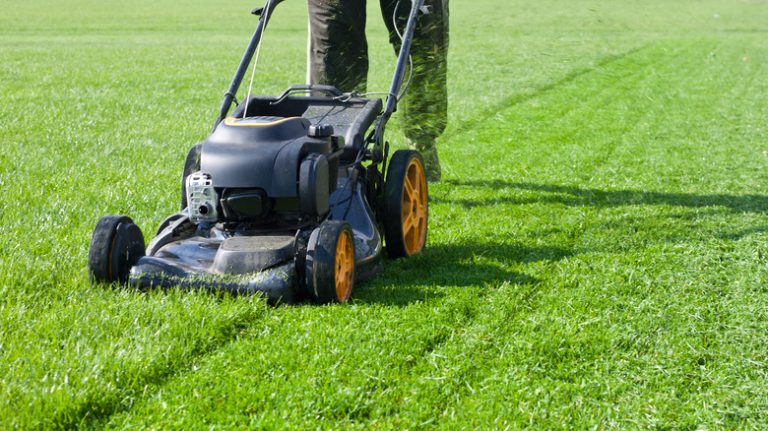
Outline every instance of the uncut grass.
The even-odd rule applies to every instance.
[[[82,13],[51,14],[34,21],[21,19],[32,12],[21,5],[3,17],[1,89],[13,110],[2,109],[0,187],[11,203],[0,207],[2,383],[0,426],[63,427],[79,424],[189,428],[214,426],[317,427],[517,426],[561,427],[755,427],[765,423],[764,257],[765,164],[765,48],[759,39],[766,11],[758,3],[688,2],[616,7],[510,7],[511,15],[479,13],[499,7],[491,1],[454,8],[451,73],[451,127],[442,148],[447,181],[433,188],[429,251],[416,259],[389,263],[383,277],[359,288],[354,306],[265,309],[258,299],[221,299],[201,294],[149,294],[88,287],[84,267],[90,229],[100,215],[111,212],[130,213],[149,235],[162,216],[176,209],[178,176],[186,148],[203,137],[240,53],[253,20],[203,4],[188,5],[191,14],[164,3],[148,14],[138,2]],[[300,5],[287,7],[290,20],[270,34],[296,42],[263,62],[267,94],[303,79],[303,22]],[[372,89],[385,87],[392,58],[379,29],[374,28],[372,73]],[[45,234],[29,235],[30,225]]]

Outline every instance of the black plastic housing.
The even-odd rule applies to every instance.
[[[313,217],[325,215],[329,209],[329,197],[335,188],[338,174],[339,158],[343,151],[339,143],[344,140],[327,133],[321,137],[309,137],[310,121],[300,117],[255,116],[242,118],[229,117],[219,124],[202,146],[200,169],[211,175],[213,185],[219,196],[219,209],[224,221],[257,221],[268,217],[272,212],[293,213],[299,217],[308,216]],[[332,131],[333,127],[328,126],[323,129]]]
[[[324,155],[318,154],[312,154],[302,161],[300,170],[299,181],[300,213],[305,215],[318,216],[326,214],[329,209],[329,198],[331,190],[330,176],[328,160]]]
[[[281,118],[292,117],[300,117],[309,121],[312,126],[332,126],[332,138],[338,142],[340,147],[344,149],[340,160],[345,163],[354,161],[365,140],[365,135],[383,109],[382,101],[378,99],[350,98],[343,101],[326,97],[303,97],[293,96],[276,98],[270,97],[255,96],[248,99],[246,116],[268,116]],[[233,111],[232,116],[239,118],[243,117],[247,103],[243,102]]]

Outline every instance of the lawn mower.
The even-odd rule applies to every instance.
[[[389,158],[389,144],[384,138],[385,128],[404,92],[414,28],[420,15],[428,12],[421,0],[412,0],[390,88],[385,101],[362,94],[342,92],[330,85],[295,85],[276,97],[248,96],[239,104],[235,97],[278,1],[267,0],[266,5],[251,12],[259,16],[258,24],[225,96],[211,135],[190,149],[185,162],[182,179],[181,211],[166,217],[146,248],[141,230],[129,217],[111,215],[100,218],[93,233],[88,256],[89,277],[95,283],[127,283],[142,288],[194,288],[265,295],[270,302],[292,303],[308,297],[319,303],[348,302],[355,283],[371,278],[382,269],[384,252],[393,258],[411,256],[422,251],[426,240],[428,216],[427,183],[420,153],[409,150],[398,150]]]

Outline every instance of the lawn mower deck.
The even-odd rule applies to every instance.
[[[259,24],[222,105],[221,112],[209,137],[191,149],[184,166],[181,211],[166,218],[145,249],[142,231],[126,216],[105,216],[96,224],[89,252],[89,273],[94,282],[126,282],[144,288],[171,287],[199,288],[236,293],[261,293],[273,302],[294,302],[308,296],[318,302],[347,302],[355,283],[372,277],[382,269],[383,241],[390,257],[410,256],[423,250],[427,229],[427,188],[422,159],[416,151],[398,150],[388,161],[388,145],[383,139],[384,127],[395,109],[403,79],[415,23],[420,13],[422,0],[413,2],[391,88],[385,104],[379,99],[341,92],[330,86],[294,86],[278,97],[248,97],[228,116],[235,94],[276,4],[270,0],[261,12]]]

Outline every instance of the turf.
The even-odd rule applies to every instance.
[[[144,292],[89,284],[85,267],[90,233],[101,214],[130,214],[149,237],[161,220],[178,206],[179,177],[187,148],[205,137],[255,20],[246,13],[254,4],[131,0],[114,4],[90,0],[29,2],[10,0],[0,16],[0,197],[0,428],[321,429],[764,429],[768,427],[768,247],[768,129],[768,3],[761,1],[690,0],[633,2],[481,0],[451,4],[450,125],[440,144],[445,181],[430,188],[430,234],[424,255],[388,263],[381,277],[357,287],[351,305],[269,307],[259,298],[217,296],[198,292]],[[303,2],[284,2],[268,34],[254,89],[271,95],[303,79],[307,16]],[[370,4],[371,89],[385,89],[393,60],[374,4]],[[396,121],[390,133],[396,147],[402,145]]]

